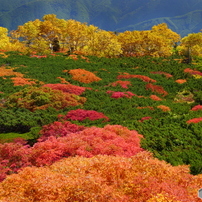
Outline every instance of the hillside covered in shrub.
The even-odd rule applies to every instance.
[[[19,52],[10,52],[2,51],[0,55],[0,178],[0,201],[7,201],[100,201],[145,201],[149,202],[160,201],[200,201],[196,193],[202,186],[201,176],[202,172],[202,126],[202,62],[199,57],[194,58],[191,64],[182,64],[182,58],[178,55],[167,57],[153,57],[149,56],[135,57],[119,57],[111,58],[61,53],[48,54],[44,56],[38,54],[25,55]]]

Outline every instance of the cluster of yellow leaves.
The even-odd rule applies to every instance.
[[[158,57],[159,56],[170,56],[172,53],[172,51],[174,44],[180,40],[180,35],[177,34],[167,27],[166,23],[163,23],[152,27],[152,30],[144,31],[124,31],[126,32],[118,34],[118,39],[120,42],[123,50],[123,54],[127,56],[127,55],[131,56],[135,55],[140,56],[146,55]]]
[[[187,55],[189,50],[191,54],[191,55],[200,56],[198,57],[202,56],[202,32],[198,32],[200,33],[195,33],[189,34],[186,37],[182,38],[180,46],[177,48],[179,53],[183,55]]]
[[[23,44],[21,43],[17,40],[12,40],[8,35],[8,29],[3,27],[0,27],[0,48],[1,50],[12,51],[21,51],[25,48],[23,48]],[[7,55],[3,54],[4,57],[7,57],[5,56]]]
[[[147,31],[127,31],[123,33],[116,33],[99,29],[98,27],[84,23],[79,22],[75,20],[70,19],[70,20],[59,19],[53,14],[48,14],[43,17],[42,20],[37,19],[34,21],[30,21],[21,26],[19,26],[17,30],[13,31],[11,36],[15,39],[22,38],[24,43],[30,51],[36,51],[42,53],[46,53],[50,52],[49,46],[53,41],[56,37],[58,39],[61,45],[62,49],[70,50],[70,52],[79,51],[85,54],[98,56],[101,57],[114,57],[122,55],[138,55],[163,56],[167,56],[171,55],[174,44],[180,40],[180,37],[181,36],[169,29],[165,23],[160,24],[152,27],[152,29]]]
[[[101,80],[102,79],[98,77],[93,73],[83,69],[71,69],[73,70],[69,70],[68,73],[72,75],[72,79],[78,81],[79,81],[83,83],[87,83],[96,82]]]
[[[138,202],[142,201],[153,202],[177,202],[182,201],[186,202],[195,201],[200,201],[197,195],[199,187],[202,187],[202,175],[194,176],[190,174],[188,166],[178,166],[174,167],[167,163],[154,158],[151,153],[144,151],[130,158],[114,156],[104,156],[100,155],[90,158],[78,157],[70,157],[57,162],[50,166],[35,168],[37,167],[27,167],[18,173],[8,176],[4,181],[0,183],[0,200],[5,201],[13,201],[17,202],[28,201],[41,201],[48,202],[52,201],[59,202],[63,201],[70,202],[74,201],[109,202]]]

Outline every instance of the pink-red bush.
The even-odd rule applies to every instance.
[[[109,85],[109,86],[113,86],[114,87],[119,85],[120,86],[123,88],[128,89],[129,84],[131,86],[132,85],[130,81],[125,81],[119,80],[114,82],[110,84]]]
[[[202,121],[202,117],[198,117],[200,118],[194,118],[187,121],[188,124],[193,123],[197,123]]]
[[[85,129],[85,127],[84,126],[80,126],[72,123],[68,121],[64,121],[60,122],[61,121],[56,121],[52,123],[47,125],[46,126],[45,124],[40,132],[41,136],[38,140],[39,141],[43,141],[47,139],[49,138],[47,137],[53,136],[57,138],[58,137],[62,137],[67,136],[72,133],[76,133],[81,131]]]
[[[138,78],[145,82],[152,82],[152,83],[157,81],[153,79],[152,79],[147,76],[143,75],[136,75],[124,74],[126,75],[121,75],[117,76],[117,79],[127,79],[134,78]]]
[[[137,95],[132,93],[132,92],[129,91],[125,92],[120,92],[110,91],[110,90],[106,92],[109,94],[111,94],[111,98],[116,98],[116,99],[124,97],[128,98],[132,98],[133,96],[137,96]]]
[[[46,84],[42,86],[47,87],[48,87],[52,89],[59,90],[63,91],[64,92],[73,94],[80,95],[84,92],[86,88],[84,87],[82,87],[70,84],[63,84],[57,83],[59,84]]]
[[[109,118],[102,113],[100,112],[94,111],[96,110],[90,110],[78,109],[76,110],[72,110],[67,113],[68,114],[64,116],[65,121],[66,120],[70,119],[71,120],[75,120],[82,121],[88,119],[92,121],[100,119],[104,119],[104,121],[109,121]]]
[[[194,106],[191,110],[194,111],[202,110],[202,105],[198,105]]]

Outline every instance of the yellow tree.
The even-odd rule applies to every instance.
[[[189,34],[183,38],[182,38],[180,46],[178,48],[179,53],[183,55],[186,55],[189,48],[191,52],[192,57],[193,56],[202,56],[202,32],[198,32],[200,33],[195,33]]]
[[[90,38],[88,41],[87,45],[83,49],[87,54],[94,55],[101,57],[114,57],[119,56],[122,52],[121,48],[121,44],[122,43],[118,42],[117,36],[113,33],[108,31],[102,30],[98,30],[94,28],[90,27],[91,31],[90,34]]]
[[[167,24],[165,23],[161,23],[163,24],[160,24],[153,26],[151,32],[156,34],[164,38],[166,43],[171,46],[171,47],[175,45],[175,43],[179,42],[181,38],[180,35],[168,28]]]
[[[164,23],[152,27],[152,30],[142,31],[127,31],[118,35],[118,40],[120,41],[124,55],[132,56],[133,55],[141,55],[160,56],[168,56],[172,54],[172,51],[174,44],[180,40],[180,36],[176,33],[169,29],[165,23]]]
[[[0,49],[8,51],[14,51],[23,50],[23,44],[22,44],[17,40],[12,40],[8,35],[8,29],[3,27],[0,27]]]
[[[121,44],[122,49],[123,53],[123,55],[127,56],[131,56],[135,54],[141,54],[142,41],[142,37],[141,33],[143,33],[140,31],[125,31],[125,32],[118,34],[117,39],[118,37],[118,40]]]
[[[63,40],[65,44],[69,50],[80,51],[85,45],[87,41],[87,34],[88,25],[87,27],[86,23],[82,23],[78,21],[70,19],[71,20],[67,20],[65,25],[61,28],[62,32],[62,34]]]

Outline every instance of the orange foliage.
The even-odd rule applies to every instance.
[[[187,79],[179,79],[174,82],[176,82],[180,84],[182,84],[188,81],[185,80]]]
[[[23,77],[23,74],[19,72],[16,72],[12,71],[16,68],[6,68],[5,66],[1,66],[0,69],[0,76],[14,76]]]
[[[155,95],[150,95],[150,98],[153,100],[157,101],[161,101],[162,99]]]
[[[73,69],[69,71],[69,75],[70,74],[72,75],[72,79],[78,81],[82,82],[83,83],[89,83],[99,81],[102,79],[98,77],[93,73],[83,69]]]
[[[156,107],[158,108],[165,112],[170,111],[170,108],[164,105],[160,105]]]
[[[29,167],[25,168],[17,174],[9,175],[4,181],[0,183],[0,200],[17,202],[28,201],[51,201],[60,202],[64,201],[69,202],[77,201],[106,202],[178,202],[182,201],[187,202],[193,201],[198,202],[202,201],[197,196],[198,190],[202,185],[202,175],[194,176],[190,174],[188,166],[172,166],[164,161],[161,161],[153,157],[151,153],[147,152],[141,152],[130,158],[114,156],[107,156],[99,155],[91,158],[79,157],[70,157],[59,161],[50,166],[42,167]]]
[[[20,86],[29,85],[36,84],[35,81],[29,81],[31,80],[26,78],[20,77],[13,77],[11,78],[14,84],[14,86]]]
[[[65,78],[60,77],[56,77],[60,80],[61,83],[65,84],[69,84],[69,82],[65,80]]]

